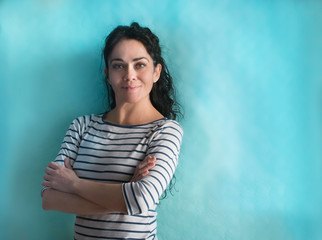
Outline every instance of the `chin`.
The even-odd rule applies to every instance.
[[[142,101],[140,100],[142,99],[132,98],[128,98],[126,99],[125,99],[124,103],[132,104],[136,104]]]
[[[146,101],[150,101],[150,100],[149,96],[145,97],[143,97],[136,95],[129,95],[125,96],[121,99],[120,100],[121,105],[122,103],[129,104],[135,104],[142,103]]]

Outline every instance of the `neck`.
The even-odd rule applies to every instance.
[[[133,104],[127,103],[120,105],[118,105],[112,110],[105,115],[104,119],[110,122],[122,125],[136,125],[148,123],[159,119],[163,118],[162,114],[157,111],[153,106],[151,102],[149,102],[151,101],[139,104]]]

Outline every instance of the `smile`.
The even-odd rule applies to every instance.
[[[132,91],[137,89],[141,86],[124,86],[126,87],[121,87],[124,89],[128,91]]]

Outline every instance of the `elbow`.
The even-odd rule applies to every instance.
[[[46,203],[45,204],[43,200],[42,205],[42,209],[45,210],[49,210],[48,204],[47,206]]]
[[[153,191],[151,191],[147,188],[143,186],[142,182],[139,182],[135,183],[127,183],[123,185],[123,189],[124,197],[127,207],[127,211],[129,215],[146,214],[150,209],[154,208],[156,204],[154,200],[157,196],[153,196]]]
[[[50,202],[49,191],[51,190],[47,190],[43,192],[42,195],[42,209],[45,210],[50,210]]]
[[[48,203],[43,199],[42,204],[42,209],[45,210],[50,210]]]

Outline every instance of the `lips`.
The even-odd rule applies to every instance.
[[[125,87],[121,87],[124,89],[130,91],[132,91],[139,88],[141,86],[123,86]]]

